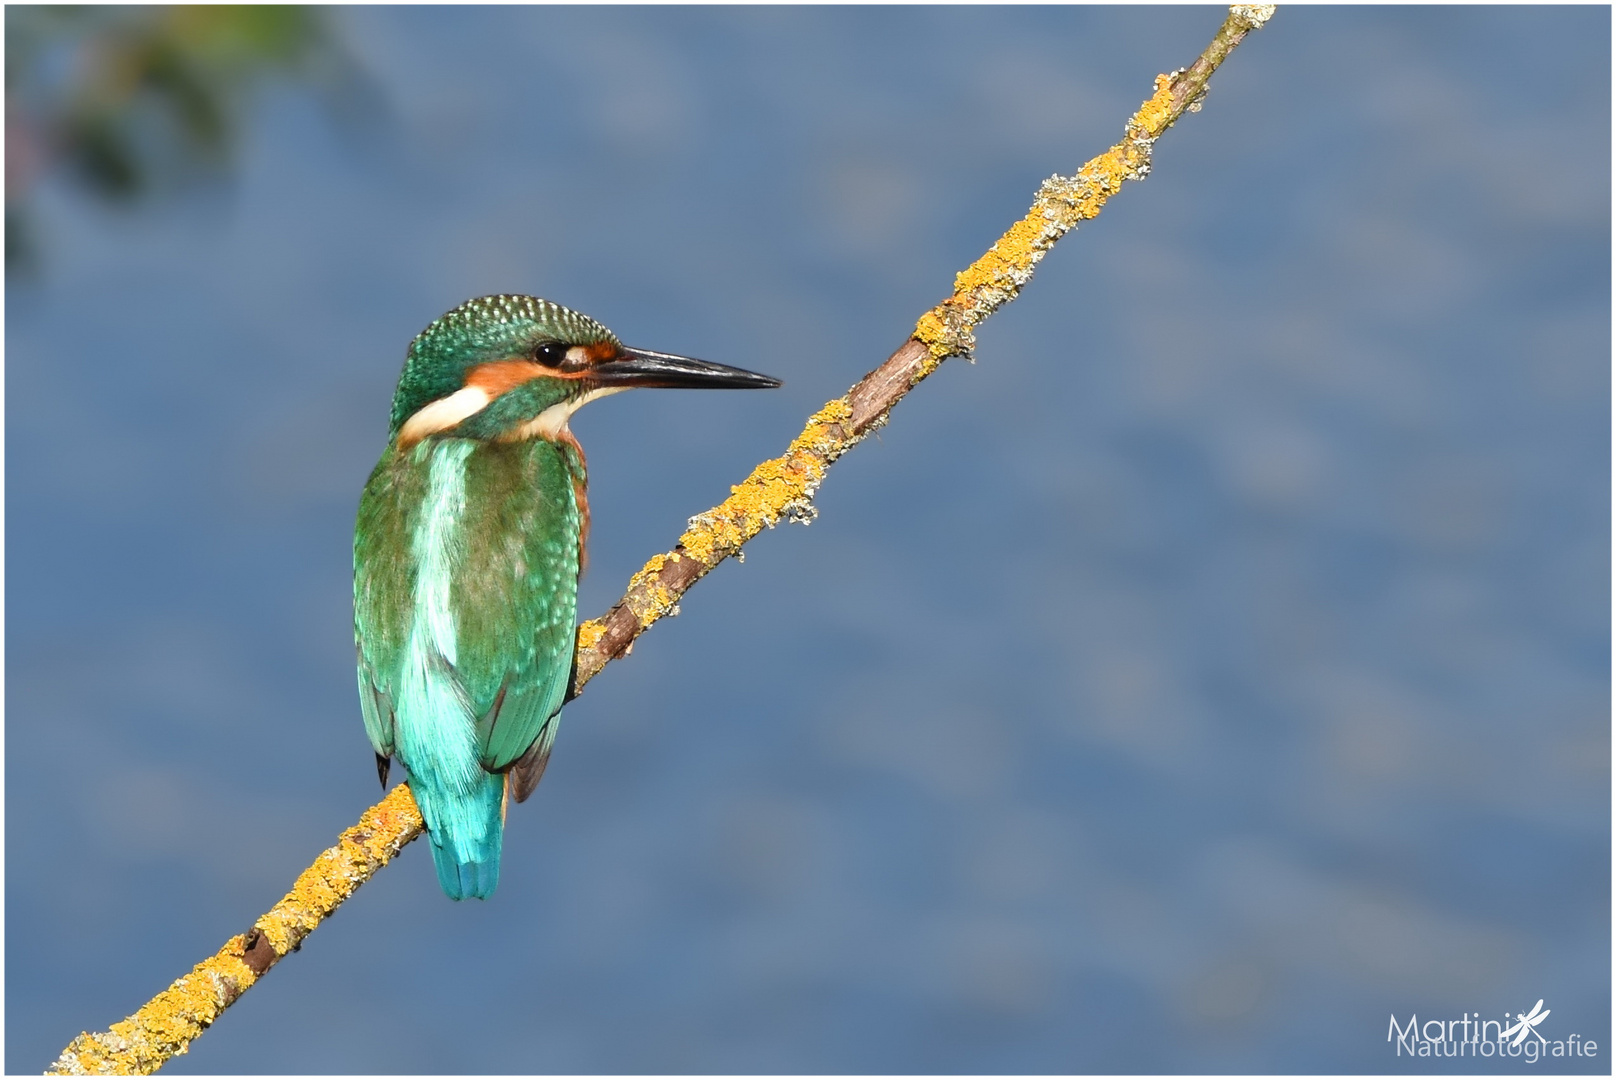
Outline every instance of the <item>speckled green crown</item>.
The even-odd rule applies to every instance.
[[[404,421],[425,405],[461,389],[468,370],[478,364],[527,356],[539,343],[560,342],[569,345],[587,345],[606,341],[621,344],[610,330],[589,317],[542,298],[508,293],[471,299],[437,318],[416,337],[409,348],[392,407],[390,433],[395,435]]]

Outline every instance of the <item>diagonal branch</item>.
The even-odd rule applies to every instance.
[[[954,293],[919,319],[914,332],[885,362],[814,415],[783,456],[761,463],[721,504],[695,517],[672,550],[652,557],[631,579],[623,598],[603,616],[579,625],[572,697],[613,659],[626,655],[635,639],[655,622],[676,611],[680,597],[701,578],[778,520],[813,516],[812,500],[831,463],[888,420],[892,407],[950,356],[972,354],[975,327],[1017,296],[1050,246],[1081,222],[1095,217],[1123,182],[1148,175],[1155,140],[1185,112],[1198,110],[1212,73],[1250,31],[1261,27],[1273,13],[1274,5],[1234,5],[1209,46],[1190,67],[1157,77],[1154,93],[1127,122],[1123,139],[1070,177],[1054,176],[1042,183],[1032,207],[981,258],[956,276]],[[299,947],[305,937],[424,828],[407,786],[400,784],[302,873],[281,903],[134,1014],[105,1032],[79,1034],[47,1072],[54,1074],[150,1074],[181,1052],[276,962]]]
[[[1074,177],[1053,176],[1041,186],[1031,209],[980,258],[956,277],[954,294],[920,318],[912,337],[847,393],[816,413],[782,456],[759,464],[722,504],[694,518],[672,551],[653,557],[631,580],[623,599],[603,616],[580,625],[573,696],[609,662],[624,654],[638,635],[675,609],[684,592],[763,529],[774,526],[780,518],[812,514],[811,501],[830,464],[886,421],[895,404],[950,356],[972,354],[975,327],[1019,293],[1048,249],[1081,221],[1095,217],[1124,181],[1148,175],[1154,141],[1186,111],[1198,110],[1211,74],[1251,29],[1259,28],[1273,13],[1273,5],[1235,5],[1211,43],[1190,68],[1157,77],[1155,93],[1127,123],[1123,140],[1083,166]]]

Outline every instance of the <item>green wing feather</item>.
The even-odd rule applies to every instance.
[[[582,463],[572,447],[536,440],[515,443],[481,442],[464,459],[464,495],[451,556],[449,597],[454,620],[456,653],[451,676],[475,718],[480,765],[493,773],[508,769],[532,748],[546,750],[555,730],[546,726],[560,709],[568,687],[575,636]],[[430,444],[384,456],[362,497],[356,537],[356,632],[362,709],[371,743],[379,755],[389,756],[396,747],[394,702],[413,611],[416,574],[411,548],[426,492]]]
[[[506,770],[531,747],[564,701],[574,648],[580,523],[570,448],[534,439],[524,443],[485,443],[467,460],[464,562],[455,579],[454,605],[459,651],[456,668],[478,716],[477,734],[483,767],[492,771]]]
[[[355,586],[355,631],[360,702],[367,734],[377,756],[391,757],[396,747],[396,690],[413,608],[414,569],[411,557],[411,537],[418,520],[427,475],[390,449],[375,467],[361,498],[355,532],[354,570]]]

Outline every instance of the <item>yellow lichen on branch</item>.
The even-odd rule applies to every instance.
[[[586,651],[594,648],[606,633],[606,627],[602,619],[592,619],[579,624],[575,648],[579,651]]]
[[[850,422],[853,408],[848,396],[831,401],[814,415],[782,456],[764,461],[717,506],[692,518],[673,550],[653,556],[631,578],[623,598],[605,616],[579,625],[572,695],[576,694],[608,661],[626,653],[637,636],[660,619],[677,613],[679,597],[694,583],[764,529],[774,526],[782,518],[806,519],[813,515],[812,499],[829,465],[864,436],[873,424],[861,432]]]
[[[626,596],[629,609],[633,612],[642,630],[662,618],[677,611],[677,597],[665,586],[660,583],[657,576],[669,559],[669,555],[659,554],[651,558],[640,571],[631,578]]]
[[[676,613],[682,592],[783,516],[805,520],[813,516],[812,500],[829,464],[884,421],[898,400],[951,356],[972,354],[975,327],[1019,293],[1048,249],[1082,221],[1095,217],[1125,181],[1147,175],[1155,140],[1185,112],[1198,108],[1212,74],[1241,39],[1273,15],[1272,5],[1233,6],[1210,44],[1190,67],[1156,77],[1153,93],[1127,121],[1123,140],[1084,165],[1073,177],[1053,176],[1042,184],[1029,211],[1000,237],[984,255],[956,275],[954,294],[921,316],[909,341],[850,391],[817,413],[783,456],[763,462],[719,506],[693,517],[674,549],[655,557],[631,578],[623,599],[601,618],[580,626],[571,694],[575,694],[611,660],[626,654],[636,637],[664,616]]]
[[[1147,175],[1154,140],[1170,121],[1174,85],[1172,76],[1158,76],[1155,93],[1127,123],[1123,140],[1084,165],[1074,177],[1053,176],[1043,182],[1027,215],[1011,226],[980,258],[956,275],[954,293],[919,319],[913,336],[927,346],[930,361],[919,369],[915,381],[925,377],[948,356],[971,354],[975,347],[974,329],[997,309],[1015,298],[1047,251],[1079,222],[1094,218],[1125,181]]]
[[[1186,111],[1195,109],[1206,91],[1207,79],[1233,47],[1251,30],[1261,27],[1274,12],[1274,5],[1235,5],[1208,49],[1191,68],[1157,76],[1154,93],[1126,123],[1123,140],[1084,165],[1073,177],[1053,176],[1044,182],[1027,214],[1007,230],[982,257],[956,275],[954,294],[919,318],[913,336],[928,347],[929,359],[917,368],[912,380],[919,382],[949,356],[970,356],[975,348],[974,329],[1001,306],[1014,299],[1052,245],[1081,222],[1096,217],[1125,181],[1144,177],[1149,173],[1154,142]]]
[[[303,939],[369,878],[396,855],[403,845],[419,836],[425,825],[407,785],[400,784],[361,817],[360,823],[341,834],[337,845],[322,852],[313,865],[299,876],[290,892],[253,926],[265,936],[278,958],[299,947]]]
[[[63,1052],[46,1074],[93,1075],[149,1075],[174,1055],[186,1052],[189,1042],[201,1034],[257,976],[241,960],[245,935],[235,935],[216,955],[197,965],[128,1019],[113,1025],[107,1032],[80,1034]]]
[[[187,1052],[188,1046],[276,961],[295,949],[311,931],[423,829],[422,820],[406,785],[400,784],[368,811],[297,878],[291,891],[246,933],[231,937],[216,954],[196,966],[135,1013],[104,1032],[79,1034],[46,1073],[61,1075],[148,1075],[173,1056]]]
[[[731,488],[731,495],[716,507],[692,518],[686,532],[680,538],[677,550],[710,566],[736,551],[760,531],[776,524],[781,517],[806,511],[830,463],[854,443],[842,426],[851,414],[851,404],[846,396],[833,400],[810,418],[801,434],[789,444],[786,455],[760,463],[742,483]],[[656,556],[641,573],[660,571],[663,556]]]

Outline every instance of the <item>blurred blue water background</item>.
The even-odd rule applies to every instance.
[[[545,784],[512,815],[503,881],[490,903],[450,904],[414,844],[168,1072],[1610,1072],[1609,405],[1610,12],[1604,8],[1286,8],[1232,57],[1207,102],[1159,144],[1155,171],[1049,256],[1025,296],[983,329],[977,364],[950,362],[827,479],[816,524],[766,533],[570,705]],[[78,1032],[120,1019],[275,902],[305,865],[379,795],[352,685],[350,526],[407,342],[433,316],[474,294],[531,291],[596,315],[631,343],[752,367],[787,380],[773,395],[637,393],[589,407],[573,425],[590,454],[595,530],[582,613],[603,612],[635,568],[889,351],[1055,171],[1068,172],[1112,142],[1158,72],[1193,59],[1222,18],[1213,8],[378,8],[336,12],[344,38],[378,84],[388,116],[362,140],[291,88],[260,100],[234,189],[126,215],[47,184],[37,198],[45,270],[7,294],[6,1068],[37,1072]],[[1597,1040],[1597,1057],[1568,1062],[1409,1062],[1386,1041],[1388,1018],[1501,1017],[1544,999],[1547,1037]]]

